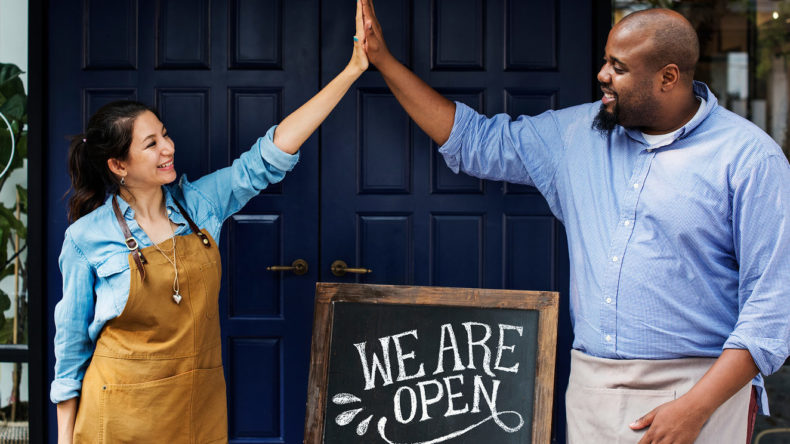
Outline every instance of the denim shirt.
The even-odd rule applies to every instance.
[[[102,206],[74,222],[66,231],[59,264],[63,279],[63,297],[55,308],[55,378],[51,386],[50,397],[53,404],[79,396],[84,375],[101,331],[106,322],[121,315],[128,299],[130,281],[129,252],[108,196]],[[207,230],[218,243],[222,222],[241,209],[247,202],[270,184],[279,182],[297,163],[299,154],[291,155],[278,149],[273,143],[274,126],[229,167],[223,168],[190,183],[184,175],[178,182],[163,187],[167,214],[178,227],[175,235],[186,235],[192,232],[173,201],[177,199],[199,227]],[[153,244],[134,218],[134,210],[119,196],[119,207],[134,237],[142,249]]]
[[[570,308],[575,337],[573,347],[593,356],[614,359],[667,359],[687,357],[718,357],[724,349],[747,349],[762,374],[771,374],[781,367],[790,352],[790,289],[790,165],[778,145],[757,126],[719,106],[715,97],[704,83],[695,82],[694,94],[706,100],[705,107],[664,145],[650,146],[638,129],[617,128],[602,134],[590,125],[601,107],[601,101],[514,120],[503,114],[488,118],[458,102],[451,136],[440,149],[449,168],[483,178],[534,185],[545,197],[554,215],[563,222],[567,233],[570,262]],[[767,413],[767,403],[763,393],[762,411]],[[761,375],[754,382],[762,387]]]

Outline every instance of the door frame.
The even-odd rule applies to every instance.
[[[50,337],[47,304],[45,300],[47,279],[45,263],[47,255],[46,236],[46,159],[47,151],[44,146],[48,130],[45,107],[47,94],[47,40],[49,35],[46,16],[49,0],[29,0],[28,5],[28,204],[28,244],[27,266],[29,271],[28,280],[28,351],[29,439],[33,444],[47,441],[50,405],[48,393],[49,381],[46,370],[47,356],[46,343]]]

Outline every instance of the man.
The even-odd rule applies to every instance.
[[[571,262],[570,306],[575,336],[569,387],[566,395],[569,443],[637,442],[642,443],[743,443],[749,439],[757,406],[751,382],[761,387],[761,374],[774,373],[787,358],[790,333],[790,310],[785,289],[790,275],[790,262],[784,253],[790,250],[790,166],[776,143],[752,124],[722,108],[706,85],[692,80],[700,48],[693,27],[680,14],[660,8],[631,14],[610,30],[604,64],[597,76],[603,93],[602,101],[512,120],[504,114],[487,119],[463,104],[449,102],[398,62],[387,50],[371,0],[362,0],[366,32],[365,49],[399,102],[422,129],[437,143],[449,167],[478,177],[535,185],[566,228]]]

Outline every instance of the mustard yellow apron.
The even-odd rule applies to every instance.
[[[182,300],[177,305],[173,299],[174,266],[153,246],[143,249],[145,278],[139,272],[137,262],[130,253],[130,286],[128,302],[120,316],[107,322],[98,339],[93,357],[84,377],[74,434],[74,443],[204,443],[227,442],[227,415],[225,382],[223,374],[218,309],[218,297],[221,273],[220,255],[215,241],[203,231],[210,244],[194,234],[176,237],[177,266]],[[160,245],[166,252],[172,245],[169,240]]]

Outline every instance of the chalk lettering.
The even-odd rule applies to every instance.
[[[417,411],[417,401],[416,394],[412,388],[407,386],[399,388],[396,392],[394,398],[394,412],[396,420],[402,424],[407,424],[413,420]],[[401,395],[404,391],[408,391],[410,398],[410,408],[409,412],[410,414],[408,418],[403,418]]]
[[[441,327],[440,346],[437,366],[435,371],[432,373],[435,375],[444,372],[443,363],[444,353],[451,350],[453,352],[454,364],[453,371],[462,371],[464,367],[461,361],[460,355],[455,335],[451,324],[443,324]],[[450,346],[446,345],[446,338],[449,338]]]
[[[366,352],[366,342],[358,343],[354,344],[359,354],[361,361],[365,382],[365,390],[369,390],[375,388],[376,373],[380,374],[385,386],[393,383],[391,367],[389,355],[389,342],[390,336],[386,336],[379,339],[382,349],[382,354],[384,362],[384,368],[382,368],[381,362],[376,353],[372,353],[372,361],[369,367]]]
[[[490,348],[486,345],[487,340],[491,337],[491,328],[487,324],[476,322],[465,322],[463,324],[467,332],[469,361],[467,367],[469,369],[476,369],[474,359],[474,354],[473,352],[474,346],[478,346],[482,347],[484,351],[483,362],[483,369],[487,375],[493,377],[495,376],[490,369],[491,352]],[[484,327],[485,335],[481,340],[475,341],[473,339],[472,327],[475,326]]]
[[[429,380],[417,383],[420,391],[422,414],[420,421],[424,421],[431,419],[428,413],[428,406],[436,403],[442,399],[443,395],[443,389],[442,384],[435,380]],[[437,390],[437,394],[433,397],[429,399],[426,395],[426,386],[430,384],[435,386]]]
[[[412,336],[418,340],[417,329],[394,335],[392,337],[395,346],[397,362],[398,362],[398,374],[397,381],[399,382],[420,377],[425,376],[424,365],[420,363],[418,372],[410,376],[406,374],[405,365],[405,359],[415,359],[415,354],[413,351],[404,355],[400,340],[404,336]]]
[[[469,408],[467,403],[465,403],[463,408],[459,410],[454,408],[454,404],[453,399],[462,397],[463,393],[459,392],[457,393],[453,393],[451,385],[451,381],[454,379],[458,379],[463,386],[463,374],[459,375],[449,376],[444,378],[448,400],[448,407],[447,411],[444,416],[447,417],[462,414],[468,412]]]
[[[505,330],[514,330],[522,337],[523,327],[504,324],[499,324],[499,343],[497,349],[497,354],[494,369],[507,372],[517,373],[519,366],[518,362],[514,365],[510,367],[501,367],[502,350],[508,350],[513,353],[516,345],[506,346],[504,344],[504,340]]]
[[[479,403],[480,405],[480,393],[482,393],[492,413],[496,413],[496,402],[500,380],[493,380],[492,394],[489,394],[485,387],[481,375],[475,375],[474,380],[473,409],[472,407],[471,413],[480,413]]]

